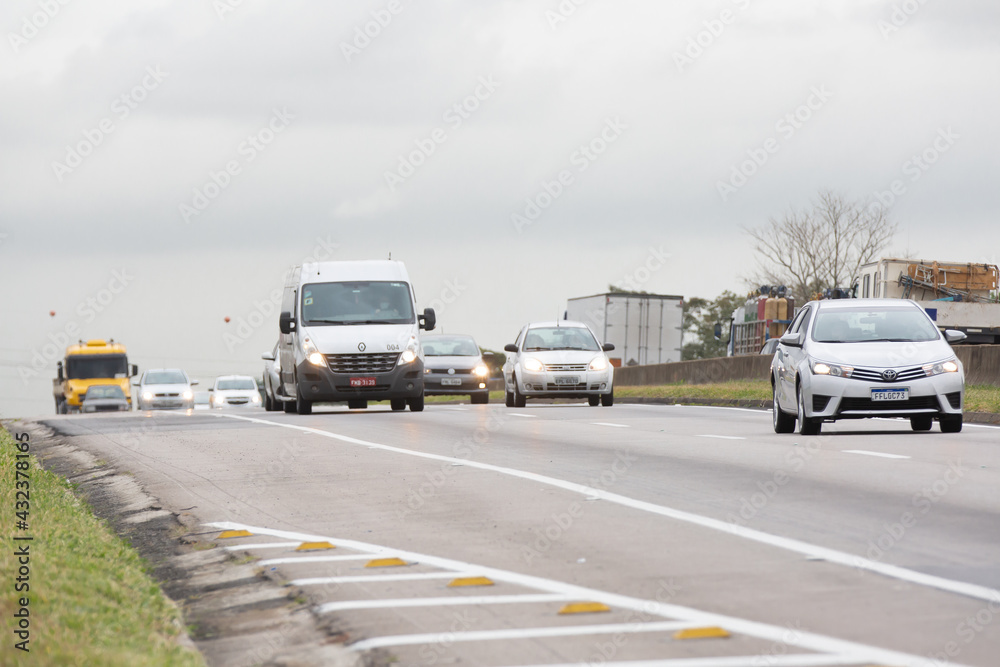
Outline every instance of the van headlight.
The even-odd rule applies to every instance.
[[[607,358],[603,355],[599,355],[592,360],[589,365],[589,370],[594,371],[602,371],[607,369],[608,363]]]
[[[325,365],[325,359],[323,355],[319,353],[314,343],[308,338],[303,338],[302,348],[303,354],[310,363],[317,366],[321,366]]]
[[[944,373],[953,373],[958,372],[959,366],[956,359],[953,358],[948,360],[931,364],[927,364],[922,367],[925,373],[928,377]]]
[[[831,364],[814,360],[810,360],[810,367],[814,375],[827,375],[837,377],[851,378],[854,368],[850,366]]]
[[[399,360],[399,364],[402,365],[411,363],[417,359],[418,355],[418,342],[412,337],[406,347],[400,355]]]

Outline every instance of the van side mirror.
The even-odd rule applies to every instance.
[[[615,349],[615,345],[611,343],[606,343],[602,345],[602,350],[606,352],[612,351]]]
[[[57,363],[57,379],[60,383],[64,382],[64,375],[63,364],[61,361]]]
[[[262,360],[269,361],[274,361],[276,357],[272,354],[273,353],[269,351],[267,352],[262,353],[261,358]]]
[[[419,328],[428,331],[432,331],[436,325],[436,316],[433,308],[425,308],[423,314],[418,316]]]
[[[138,375],[138,368],[136,364],[132,364],[130,367],[130,377],[134,377]]]
[[[279,318],[279,329],[282,334],[289,334],[296,329],[296,323],[290,312],[285,311],[280,313]]]
[[[516,344],[508,344],[504,346],[504,351],[513,353],[517,353],[518,349]]]

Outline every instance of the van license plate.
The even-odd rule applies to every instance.
[[[372,377],[351,377],[350,380],[350,387],[372,387],[376,385],[376,378]]]
[[[871,399],[873,402],[884,401],[904,401],[909,399],[908,388],[902,388],[898,389],[871,389]]]
[[[461,386],[462,381],[461,378],[441,378],[441,386]]]

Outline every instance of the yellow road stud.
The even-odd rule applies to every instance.
[[[590,613],[605,612],[609,612],[610,608],[605,604],[597,602],[579,602],[567,604],[560,609],[558,613],[563,614]]]
[[[365,568],[383,567],[404,566],[408,564],[404,560],[395,557],[391,558],[374,559],[365,564]]]
[[[328,541],[323,541],[321,542],[302,542],[296,549],[296,551],[325,550],[337,548]]]
[[[457,578],[451,581],[447,586],[450,587],[475,586],[491,586],[495,583],[487,577],[480,576],[478,577],[473,577]]]
[[[680,630],[673,635],[674,639],[682,640],[687,639],[718,638],[728,638],[731,634],[721,627],[713,626],[708,627],[692,628]]]
[[[219,534],[216,539],[224,539],[253,536],[253,533],[245,530],[226,530]]]

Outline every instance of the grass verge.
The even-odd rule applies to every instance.
[[[202,655],[182,646],[178,640],[184,634],[180,612],[149,575],[145,561],[89,510],[88,506],[72,494],[71,485],[64,479],[41,468],[34,456],[19,460],[14,437],[5,429],[0,427],[0,519],[5,545],[0,551],[0,572],[3,576],[0,608],[4,629],[0,665],[98,665],[116,667],[205,666]],[[10,631],[17,629],[14,614],[21,609],[20,598],[28,599],[30,653],[25,653],[14,646],[20,639]],[[16,480],[17,462],[27,462],[29,504],[27,517],[18,517]],[[14,585],[21,567],[13,545],[30,545],[28,584],[31,591],[17,592]],[[14,537],[32,536],[32,541],[13,542]],[[26,518],[28,530],[19,529],[17,522]]]

